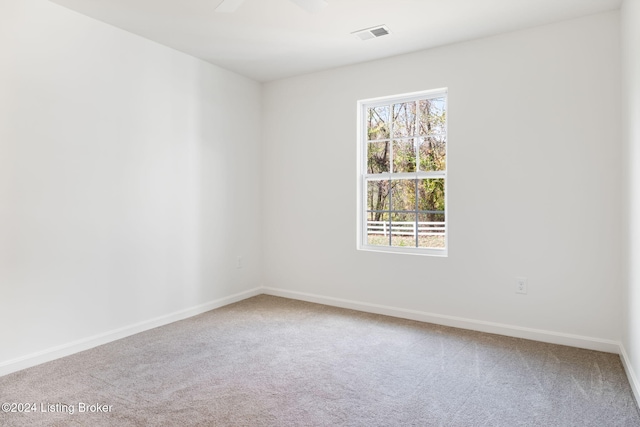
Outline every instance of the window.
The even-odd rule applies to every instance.
[[[367,100],[358,102],[359,121],[358,238],[358,249],[366,250],[447,256],[448,239],[446,205],[447,185],[447,89],[431,91]]]

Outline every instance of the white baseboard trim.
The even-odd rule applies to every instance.
[[[196,306],[120,328],[72,342],[47,349],[21,357],[0,363],[0,377],[18,371],[98,346],[164,325],[181,320],[227,305],[261,294],[263,288],[256,288],[215,300]]]
[[[620,348],[620,356],[632,390],[638,406],[640,406],[640,383],[636,375],[624,346],[621,343]]]
[[[196,315],[261,294],[277,296],[349,309],[465,329],[582,348],[619,354],[637,401],[640,402],[640,383],[631,365],[624,347],[619,342],[570,334],[535,329],[425,312],[306,293],[268,287],[259,287],[193,307],[144,321],[131,325],[44,350],[0,363],[0,376],[5,375],[82,351]]]
[[[262,290],[264,294],[282,297],[378,314],[459,328],[532,340],[612,353],[620,354],[621,344],[615,341],[523,327],[438,314],[368,303],[287,290],[278,288],[264,287]]]

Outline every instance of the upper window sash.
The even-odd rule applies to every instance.
[[[447,98],[448,91],[445,89],[437,89],[429,91],[412,93],[391,98],[383,97],[385,98],[373,98],[359,101],[364,108],[368,108],[391,105],[393,104],[411,102],[422,100],[434,99],[442,97]]]

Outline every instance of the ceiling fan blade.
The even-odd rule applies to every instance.
[[[215,12],[226,13],[231,13],[236,11],[244,1],[245,0],[224,0],[216,7]]]
[[[327,1],[323,0],[290,0],[302,8],[313,14],[318,12],[323,9],[328,5]]]

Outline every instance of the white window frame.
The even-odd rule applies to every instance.
[[[448,88],[439,89],[361,100],[357,104],[358,130],[357,159],[358,157],[357,174],[357,249],[366,251],[436,256],[447,257],[448,253],[449,224],[448,219],[449,208],[448,201],[448,185],[447,172],[449,168],[448,145]],[[367,108],[384,106],[407,102],[438,98],[445,98],[445,110],[447,114],[447,119],[445,123],[445,133],[447,137],[447,142],[445,146],[446,160],[446,166],[445,171],[419,171],[407,173],[396,173],[390,172],[371,175],[367,174],[368,143],[367,136]],[[367,240],[367,181],[373,179],[422,179],[437,178],[444,179],[445,217],[444,248],[425,248],[417,247],[368,245]],[[390,129],[390,141],[393,141],[393,129]],[[392,154],[389,161],[392,162]]]

